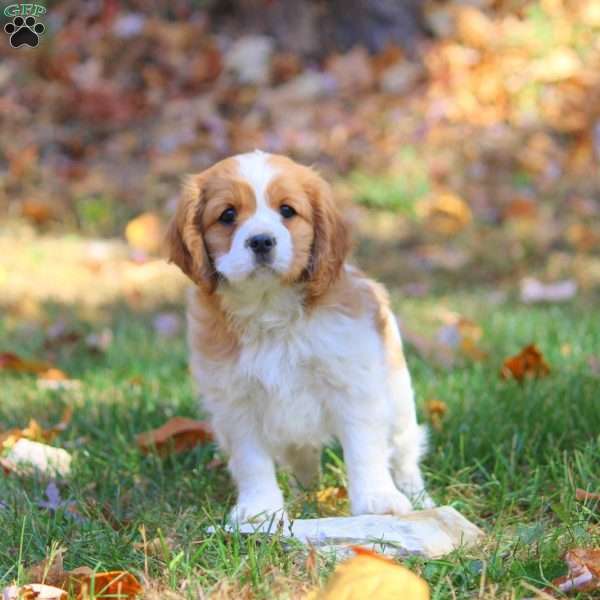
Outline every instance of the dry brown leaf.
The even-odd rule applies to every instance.
[[[567,564],[569,571],[567,575],[553,580],[552,584],[562,592],[576,591],[579,592],[589,592],[600,588],[600,549],[583,549],[577,548],[567,552],[564,559]]]
[[[530,344],[521,350],[517,355],[507,358],[504,362],[501,371],[501,377],[505,379],[514,378],[521,381],[527,378],[534,378],[546,376],[550,373],[550,368],[541,352],[534,344]]]
[[[593,501],[600,500],[600,492],[589,492],[581,488],[577,488],[575,496],[578,501]]]
[[[430,399],[425,402],[425,412],[434,429],[438,431],[442,431],[442,423],[445,416],[448,411],[448,407],[443,401],[436,399]]]
[[[183,417],[174,417],[158,429],[142,433],[137,436],[137,443],[140,449],[144,452],[150,452],[154,447],[161,456],[167,454],[171,451],[180,452],[188,450],[198,445],[207,443],[213,440],[213,434],[209,424],[205,421],[196,420]]]
[[[149,253],[153,253],[157,252],[161,249],[163,242],[163,226],[161,220],[155,213],[148,212],[140,215],[129,222],[126,227],[125,232],[125,236],[130,246],[138,250]]]
[[[329,581],[323,589],[314,591],[308,596],[307,600],[362,600],[366,598],[377,598],[377,600],[396,600],[400,599],[415,600],[428,600],[430,596],[428,586],[426,582],[408,569],[395,563],[386,557],[360,547],[352,547],[357,555],[338,565]]]
[[[55,553],[48,558],[34,565],[27,569],[25,578],[29,581],[33,581],[55,586],[62,587],[64,583],[64,569],[63,562],[64,548],[59,548]]]

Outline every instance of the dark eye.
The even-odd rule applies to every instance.
[[[219,217],[219,222],[220,222],[224,224],[232,224],[235,220],[236,216],[236,212],[234,208],[230,207],[223,211],[223,212]]]
[[[280,214],[281,214],[283,218],[287,219],[292,217],[296,215],[296,211],[290,206],[286,204],[282,204],[280,208]]]

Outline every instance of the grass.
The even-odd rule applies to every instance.
[[[0,427],[24,426],[32,416],[48,424],[58,421],[67,403],[76,406],[71,426],[54,442],[74,453],[74,471],[69,481],[60,483],[61,498],[75,506],[78,516],[63,508],[53,512],[38,506],[45,497],[46,481],[8,476],[0,479],[0,587],[22,578],[26,568],[46,557],[58,545],[64,547],[66,568],[85,565],[102,570],[125,569],[152,580],[154,586],[177,591],[181,597],[197,598],[200,589],[226,597],[289,598],[326,579],[334,565],[331,559],[321,558],[317,575],[307,567],[304,549],[286,545],[280,539],[242,538],[218,528],[233,500],[233,487],[224,468],[209,468],[216,451],[211,445],[165,459],[139,454],[134,441],[136,433],[158,426],[173,415],[197,416],[196,402],[188,374],[184,338],[156,339],[150,313],[136,312],[114,304],[103,315],[115,336],[106,354],[94,356],[79,346],[60,348],[55,358],[58,366],[84,383],[80,391],[41,391],[30,376],[2,375],[0,391]],[[522,582],[539,588],[566,571],[561,558],[568,547],[600,545],[599,506],[575,501],[575,487],[600,491],[600,378],[591,374],[586,359],[600,353],[599,312],[586,303],[531,308],[510,302],[492,305],[483,291],[396,302],[397,308],[415,331],[430,328],[441,305],[478,320],[484,330],[483,346],[491,353],[486,363],[467,363],[449,370],[433,367],[407,348],[420,408],[425,399],[438,398],[450,407],[441,431],[433,431],[431,449],[424,466],[432,494],[439,504],[451,504],[486,531],[485,544],[470,550],[460,550],[440,560],[408,559],[407,563],[428,581],[434,599],[479,597],[500,598],[532,596]],[[532,340],[539,344],[553,370],[549,377],[520,384],[497,377],[502,360]],[[1,348],[31,356],[43,356],[43,334],[6,317],[0,321]],[[317,516],[317,506],[305,495],[293,494],[284,474],[280,476],[295,516]],[[344,484],[338,449],[324,453],[324,486]],[[66,313],[81,330],[101,325],[76,319],[72,306],[49,307],[49,322]],[[151,550],[144,553],[142,527]],[[216,533],[207,533],[210,524],[217,525]],[[164,590],[155,597],[169,598]]]

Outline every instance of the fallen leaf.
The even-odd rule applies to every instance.
[[[0,355],[0,370],[15,371],[15,372],[39,374],[46,372],[53,367],[48,363],[41,361],[24,359],[16,354],[11,352],[2,352]]]
[[[362,600],[366,598],[375,598],[379,600],[428,600],[430,596],[427,583],[422,579],[405,567],[395,564],[391,559],[360,547],[352,547],[357,555],[339,564],[323,589],[315,591],[308,595],[308,600]]]
[[[56,217],[56,211],[50,202],[34,199],[27,199],[21,203],[21,215],[32,222],[37,225],[43,225]]]
[[[2,600],[67,600],[68,594],[64,590],[51,586],[43,584],[30,584],[22,586],[12,586],[4,589],[2,593]]]
[[[207,422],[181,417],[174,417],[158,429],[142,433],[137,436],[137,443],[142,452],[146,453],[155,448],[159,455],[163,455],[167,454],[171,451],[180,452],[190,449],[198,445],[207,443],[213,440],[213,435],[210,426]]]
[[[342,511],[347,508],[348,493],[346,487],[328,487],[314,492],[314,498],[318,505],[320,514],[333,515],[339,515],[341,510]]]
[[[55,368],[50,368],[40,373],[39,376],[42,379],[57,381],[63,381],[69,379],[69,378],[64,372],[59,369]]]
[[[514,378],[520,381],[526,378],[534,378],[546,376],[550,373],[550,368],[539,349],[532,343],[521,350],[517,355],[507,358],[504,362],[501,371],[501,376],[505,379]]]
[[[523,197],[517,197],[512,200],[509,203],[503,210],[503,217],[506,219],[510,219],[533,220],[537,218],[538,214],[538,205],[531,199]]]
[[[34,419],[30,419],[28,426],[22,429],[14,429],[4,432],[0,432],[0,445],[6,448],[10,448],[19,440],[24,438],[32,441],[43,442],[50,442],[60,433],[64,431],[70,423],[73,413],[73,406],[68,406],[64,412],[60,422],[52,427],[45,429]]]
[[[142,591],[142,587],[134,575],[125,571],[116,571],[96,573],[86,573],[73,571],[69,573],[69,583],[71,584],[75,582],[79,590],[77,600],[87,600],[90,598],[118,598],[131,600],[137,597]]]
[[[24,439],[19,439],[10,450],[6,457],[0,459],[0,463],[5,471],[21,474],[30,474],[33,469],[44,475],[52,477],[59,476],[66,477],[70,472],[71,457],[69,453],[63,449],[54,447]]]
[[[450,236],[458,233],[471,223],[472,219],[472,213],[470,208],[466,202],[458,196],[452,193],[441,193],[434,196],[419,201],[416,206],[416,211],[418,216],[426,220],[426,224],[428,228],[437,233]]]
[[[600,492],[590,492],[577,487],[575,496],[578,501],[593,501],[600,500]]]
[[[600,549],[578,549],[580,548],[567,551],[564,559],[567,564],[569,571],[567,575],[553,580],[552,584],[562,592],[576,591],[579,592],[589,592],[600,588]]]
[[[438,431],[442,431],[442,422],[448,411],[448,407],[443,401],[436,399],[430,399],[425,402],[425,412],[434,429]]]
[[[149,253],[154,253],[159,251],[162,246],[164,236],[162,223],[159,217],[154,213],[148,212],[140,215],[128,222],[125,231],[125,236],[130,246],[134,249]]]
[[[28,568],[25,575],[26,580],[39,582],[49,585],[60,587],[64,586],[64,571],[63,558],[65,550],[59,547],[56,551],[52,553],[50,557]]]
[[[87,566],[80,567],[70,571],[64,571],[63,564],[64,549],[59,548],[52,558],[32,566],[27,571],[26,578],[32,580],[42,580],[44,584],[36,583],[28,584],[20,588],[14,587],[7,590],[14,595],[7,596],[12,599],[32,598],[53,600],[57,599],[66,600],[67,596],[66,590],[70,591],[72,597],[78,600],[88,600],[92,598],[110,598],[133,599],[142,592],[142,588],[135,576],[125,571],[95,572]],[[18,595],[29,589],[42,592],[49,595],[29,596]]]

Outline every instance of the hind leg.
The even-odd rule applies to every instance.
[[[419,426],[415,422],[406,430],[395,433],[393,437],[392,472],[395,484],[408,496],[415,505],[426,509],[435,507],[435,504],[426,491],[425,486],[419,464],[420,460],[427,448],[427,431],[425,427]]]
[[[291,470],[295,478],[303,489],[310,489],[317,486],[320,478],[320,467],[321,451],[320,447],[308,445],[290,445],[285,450],[283,456],[283,461]]]

